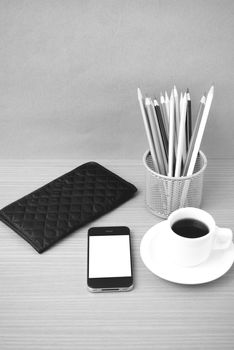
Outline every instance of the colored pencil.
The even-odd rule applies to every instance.
[[[203,95],[200,101],[200,103],[197,117],[192,136],[187,154],[187,156],[183,171],[183,176],[187,176],[186,175],[188,171],[188,168],[191,160],[192,154],[197,136],[202,117],[206,99],[205,95]]]
[[[191,100],[190,95],[188,87],[186,92],[187,98],[187,107],[186,124],[186,151],[188,151],[189,146],[192,135],[192,123],[191,106]]]
[[[212,103],[214,92],[214,88],[212,85],[207,96],[203,95],[200,101],[197,117],[193,131],[192,124],[192,106],[190,93],[188,87],[185,93],[180,92],[180,98],[175,84],[169,96],[166,90],[164,96],[161,92],[159,101],[155,98],[147,97],[143,97],[140,89],[137,90],[139,103],[143,120],[150,151],[154,168],[157,173],[171,177],[191,176],[193,173],[200,147],[206,124]],[[180,198],[181,203],[185,204],[188,190],[191,182],[187,181]],[[169,186],[166,190],[166,196],[177,196],[176,190]],[[178,203],[174,203],[176,208]]]
[[[182,158],[185,141],[185,125],[186,115],[187,101],[186,94],[184,94],[183,98],[182,96],[181,107],[181,111],[180,124],[178,140],[178,145],[176,158],[175,177],[179,177],[181,174],[181,168]]]
[[[178,141],[179,129],[180,121],[179,104],[179,99],[177,89],[175,85],[173,89],[173,90],[175,105],[175,128],[176,136],[175,149],[175,153],[177,153]]]
[[[138,99],[140,107],[143,120],[149,146],[150,151],[154,168],[157,173],[159,173],[159,169],[156,152],[155,150],[149,123],[148,117],[146,113],[145,107],[143,101],[143,97],[140,89],[138,88],[137,92],[138,96]]]
[[[167,93],[165,90],[165,105],[167,114],[168,122],[170,119],[170,101]]]
[[[169,117],[170,115],[169,126],[169,136],[168,155],[168,176],[172,177],[173,175],[173,168],[174,142],[174,100],[173,96],[171,96],[170,100]]]
[[[187,95],[185,91],[183,98],[184,97],[186,100],[186,104],[185,119],[184,134],[183,150],[182,155],[182,159],[181,170],[183,167],[184,162],[185,164],[187,152],[186,145],[186,128],[187,112]]]
[[[167,134],[167,138],[168,138],[169,132],[169,123],[167,115],[167,113],[166,109],[164,96],[163,96],[161,92],[160,97],[161,111],[162,115],[165,128],[165,130]]]
[[[211,105],[213,99],[214,91],[214,86],[212,86],[209,91],[207,95],[207,96],[204,109],[202,115],[201,120],[197,134],[192,154],[187,173],[187,177],[188,176],[192,175],[196,161],[197,157],[200,147],[203,135],[207,121]]]
[[[154,147],[156,151],[158,163],[159,170],[160,174],[166,174],[165,165],[166,167],[166,161],[165,156],[162,139],[161,138],[160,131],[155,111],[153,103],[151,99],[147,97],[145,100],[145,105],[149,120],[151,132],[153,137]]]
[[[208,117],[214,93],[214,87],[212,86],[209,91],[206,99],[204,109],[202,105],[200,108],[203,108],[202,116],[200,117],[200,121],[196,135],[194,136],[195,140],[195,142],[193,148],[191,159],[189,163],[188,170],[186,174],[187,176],[191,176],[193,173],[201,143],[204,132]],[[185,204],[190,185],[191,181],[192,180],[185,182],[181,197],[180,204],[180,206],[184,206]]]
[[[154,101],[154,105],[158,122],[160,129],[160,130],[162,137],[164,148],[166,156],[167,160],[168,158],[168,139],[167,134],[166,132],[164,123],[161,111],[159,104],[155,98]]]

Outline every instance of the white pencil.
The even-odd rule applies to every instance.
[[[183,95],[181,91],[180,96],[180,101],[178,102],[180,102],[179,106],[180,110],[180,117],[181,115],[182,107],[183,99]]]
[[[209,113],[213,98],[214,92],[214,86],[212,86],[209,91],[207,95],[206,101],[198,131],[192,154],[191,160],[188,168],[187,175],[188,176],[192,175],[193,173],[194,168],[201,143],[205,128]]]
[[[186,160],[183,171],[183,176],[186,176],[191,159],[194,147],[198,132],[202,117],[204,108],[205,106],[206,97],[203,95],[200,101],[200,104],[198,113],[196,121],[189,146],[189,148],[187,154]]]
[[[173,89],[173,90],[175,105],[175,123],[176,137],[175,148],[175,153],[177,153],[178,141],[179,130],[180,120],[179,102],[179,99],[177,89],[175,85]]]
[[[138,87],[137,93],[138,95],[138,99],[144,124],[147,137],[149,145],[151,155],[154,167],[156,172],[159,172],[158,161],[157,163],[157,158],[153,142],[152,135],[150,128],[149,121],[146,112],[145,107],[143,103],[143,97],[140,89]]]
[[[173,175],[173,167],[174,149],[174,99],[172,95],[171,94],[169,110],[170,114],[169,113],[170,118],[169,123],[169,134],[168,159],[168,176],[172,177]]]
[[[165,90],[165,105],[167,114],[168,122],[170,119],[170,101],[167,93]]]
[[[175,176],[175,177],[179,177],[181,173],[181,165],[183,152],[185,140],[185,125],[186,115],[187,101],[186,94],[182,97],[181,104],[181,109],[180,126],[179,130],[178,143],[176,159]]]

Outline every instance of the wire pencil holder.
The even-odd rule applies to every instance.
[[[202,198],[204,172],[207,165],[207,160],[205,154],[201,151],[199,151],[194,170],[194,172],[191,176],[179,177],[170,177],[156,173],[154,169],[150,151],[146,151],[143,157],[143,162],[145,169],[146,184],[145,193],[145,200],[147,208],[154,214],[162,218],[167,218],[173,211],[182,207],[200,207]]]

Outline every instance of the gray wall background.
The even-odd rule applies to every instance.
[[[27,1],[15,0],[0,1],[0,158],[87,158],[87,160],[98,158],[140,158],[147,147],[147,143],[135,90],[139,85],[145,93],[159,95],[161,90],[170,90],[175,82],[179,89],[190,88],[195,112],[197,110],[199,99],[214,81],[215,85],[215,95],[202,147],[208,157],[232,157],[234,148],[234,76],[233,72],[234,54],[234,0],[208,1],[192,1],[188,0],[166,1],[127,1],[31,0]]]

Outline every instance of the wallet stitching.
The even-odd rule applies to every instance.
[[[89,162],[83,164],[53,180],[39,188],[19,199],[4,207],[0,212],[0,219],[2,215],[2,221],[6,223],[10,227],[35,248],[38,252],[42,252],[46,250],[56,243],[61,239],[65,237],[77,229],[91,221],[96,219],[114,209],[132,197],[137,190],[135,186],[123,179],[121,177],[107,169],[98,163],[94,162]],[[85,219],[81,216],[80,220],[82,220],[78,224],[69,228],[69,223],[66,230],[66,231],[58,236],[56,235],[50,243],[46,244],[45,241],[45,228],[46,220],[48,215],[48,211],[47,211],[45,220],[44,218],[43,228],[41,233],[43,240],[43,244],[37,242],[26,235],[19,225],[11,222],[9,218],[4,212],[5,209],[27,198],[27,199],[31,200],[32,195],[40,193],[46,188],[50,188],[51,184],[53,186],[61,180],[63,184],[66,183],[66,179],[72,174],[75,175],[77,170],[79,171],[86,167],[91,165],[95,166],[95,171],[100,170],[105,173],[107,177],[113,178],[118,180],[116,192],[121,190],[121,185],[127,185],[127,192],[123,195],[114,203],[109,200],[106,194],[107,188],[105,187],[104,210],[97,212],[92,212],[90,216]],[[72,202],[69,202],[69,209],[68,213],[70,213]],[[95,191],[97,184],[95,181],[93,192]],[[87,197],[83,196],[82,198],[82,202]],[[96,203],[92,203],[92,211],[95,204]],[[107,199],[108,201],[107,208],[106,210],[106,205]],[[57,219],[56,226],[57,230],[58,221]],[[59,213],[56,213],[58,219]],[[72,185],[75,183],[73,180],[72,184]],[[89,171],[88,167],[86,171]],[[97,178],[99,176],[96,174]],[[108,183],[108,178],[106,184]]]

